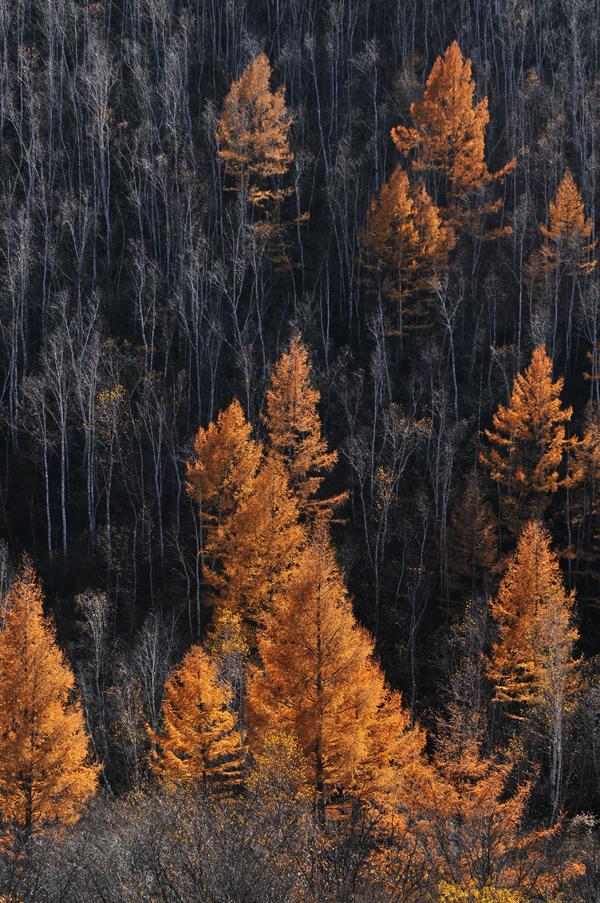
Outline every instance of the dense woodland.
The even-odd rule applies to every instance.
[[[7,901],[290,903],[598,903],[600,896],[600,268],[596,224],[600,222],[600,4],[595,0],[104,0],[0,0],[0,898]]]

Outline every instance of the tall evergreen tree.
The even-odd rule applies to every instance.
[[[517,535],[528,520],[542,517],[554,494],[569,482],[566,466],[567,452],[576,441],[566,436],[566,425],[571,421],[572,409],[563,407],[560,398],[563,382],[562,378],[552,380],[552,362],[541,345],[534,350],[530,364],[523,373],[517,374],[508,406],[500,405],[493,419],[493,430],[484,430],[490,448],[481,455],[482,463],[488,468],[491,479],[498,483],[502,523],[513,535]]]
[[[355,620],[345,584],[324,530],[319,533],[304,553],[298,571],[286,593],[281,594],[264,618],[264,626],[257,636],[261,665],[254,669],[249,684],[247,710],[253,748],[260,749],[264,738],[277,728],[296,738],[304,755],[316,803],[321,809],[336,799],[353,798],[367,801],[400,799],[408,772],[423,767],[424,734],[418,727],[411,727],[409,713],[403,708],[399,694],[390,690],[375,659],[373,639]]]
[[[83,712],[75,693],[74,675],[57,645],[54,625],[51,619],[44,615],[42,590],[31,564],[25,563],[15,578],[4,600],[0,633],[0,810],[1,828],[18,838],[27,839],[39,829],[75,822],[96,790],[100,766],[91,762]]]

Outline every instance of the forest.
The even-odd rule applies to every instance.
[[[12,903],[600,903],[600,265],[600,145],[600,0],[0,0],[0,902]]]

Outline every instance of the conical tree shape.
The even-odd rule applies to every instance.
[[[456,40],[447,49],[444,55],[437,58],[428,77],[423,98],[412,103],[410,109],[413,126],[408,128],[400,125],[392,129],[392,137],[400,153],[405,156],[414,152],[413,168],[417,171],[428,171],[443,176],[447,182],[447,199],[451,216],[459,220],[469,213],[468,209],[458,212],[460,199],[471,197],[487,183],[502,177],[514,166],[514,159],[496,173],[489,172],[485,159],[485,131],[489,118],[487,97],[474,103],[475,85],[471,75],[471,59],[465,59]],[[487,212],[498,208],[488,205]]]
[[[274,730],[282,730],[297,739],[306,760],[309,778],[317,803],[323,806],[339,795],[366,800],[396,798],[402,794],[403,778],[410,770],[422,767],[422,755],[425,738],[419,729],[410,727],[409,715],[402,707],[399,695],[388,690],[380,668],[373,658],[373,641],[367,632],[357,624],[342,576],[325,533],[321,532],[307,549],[289,589],[265,616],[264,629],[259,632],[258,645],[262,666],[254,670],[249,684],[247,706],[252,748],[260,750],[265,738]]]
[[[298,505],[289,485],[286,467],[278,456],[270,454],[264,462],[254,482],[253,488],[231,517],[220,553],[223,561],[222,568],[206,575],[213,592],[212,599],[217,608],[237,611],[246,620],[254,621],[270,605],[275,593],[285,588],[296,566],[305,535],[299,520]]]
[[[274,369],[266,399],[266,411],[263,420],[268,432],[270,447],[284,462],[288,471],[291,486],[297,496],[301,514],[309,517],[319,512],[328,513],[344,499],[345,495],[321,501],[315,498],[326,474],[332,469],[338,458],[337,452],[328,452],[326,440],[322,437],[322,427],[318,409],[320,394],[314,387],[307,349],[299,334],[295,333],[291,338],[289,350],[281,355]]]
[[[488,674],[495,684],[495,701],[509,704],[509,714],[520,720],[537,714],[547,730],[550,752],[549,782],[553,816],[557,818],[562,800],[564,743],[566,718],[575,708],[580,683],[573,651],[579,633],[573,625],[574,592],[566,593],[556,554],[550,549],[550,535],[538,521],[532,521],[524,529],[491,608],[499,630],[498,641],[493,645]]]
[[[541,252],[546,268],[552,271],[562,269],[572,275],[587,275],[596,267],[596,261],[588,259],[598,243],[591,240],[594,226],[592,218],[586,218],[584,204],[571,172],[567,170],[559,185],[555,201],[549,203],[549,225],[540,225],[540,231],[545,240],[542,245]]]
[[[529,368],[517,375],[508,407],[501,404],[493,419],[493,430],[485,430],[491,448],[480,456],[492,479],[499,483],[501,492],[500,502],[505,524],[513,535],[517,535],[528,520],[542,515],[554,493],[568,481],[564,472],[566,452],[575,441],[566,437],[565,426],[571,419],[572,409],[562,407],[560,396],[563,384],[562,378],[552,381],[552,362],[541,345],[534,350]]]
[[[89,746],[82,709],[74,694],[75,683],[73,674],[57,645],[54,626],[51,620],[44,616],[42,590],[31,565],[25,564],[16,577],[5,599],[0,632],[0,814],[3,824],[25,838],[44,826],[74,822],[96,790],[99,767],[89,761]]]
[[[452,228],[443,224],[437,209],[423,186],[413,189],[405,172],[399,165],[382,188],[379,197],[372,201],[362,242],[368,257],[368,267],[375,267],[384,274],[383,288],[389,298],[402,302],[403,317],[413,318],[423,313],[423,305],[419,301],[420,296],[430,294],[436,283],[447,269],[448,257],[457,239]]]
[[[232,517],[238,506],[252,491],[263,453],[260,444],[251,438],[252,427],[248,422],[238,401],[234,400],[206,429],[199,428],[195,441],[195,458],[187,464],[188,491],[198,507],[205,533],[204,556],[216,556],[225,541],[224,537]]]
[[[231,698],[231,690],[218,679],[216,666],[200,646],[193,645],[179,667],[172,672],[167,681],[162,711],[162,728],[158,733],[148,732],[157,749],[153,750],[150,763],[152,769],[160,781],[170,787],[184,786],[222,790],[229,789],[240,782],[243,759],[240,736],[236,726],[234,716],[228,708]]]
[[[239,79],[233,83],[225,100],[217,134],[218,153],[226,171],[234,180],[236,189],[253,204],[260,205],[280,199],[286,192],[271,185],[270,180],[287,172],[293,157],[289,143],[289,132],[292,120],[286,108],[283,86],[273,92],[270,88],[271,67],[267,56],[263,53],[247,66]]]
[[[570,706],[577,684],[572,650],[579,634],[572,624],[574,593],[566,593],[556,554],[550,549],[550,533],[537,521],[531,521],[523,530],[491,608],[499,629],[499,640],[494,644],[488,673],[495,683],[495,700],[502,702],[516,703],[518,712],[523,712],[523,706],[548,706],[553,704],[552,693],[561,692],[566,707]]]

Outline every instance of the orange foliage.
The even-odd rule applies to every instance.
[[[439,899],[489,902],[528,899],[546,899],[545,895],[554,891],[559,880],[563,884],[582,874],[582,865],[572,859],[568,860],[560,877],[549,867],[548,844],[559,832],[560,824],[543,830],[527,829],[527,806],[531,789],[530,784],[524,784],[511,791],[513,764],[493,757],[483,758],[473,740],[468,748],[461,748],[460,756],[449,758],[439,757],[435,769],[413,787],[413,792],[405,798],[405,812],[399,815],[385,813],[379,824],[380,845],[370,861],[374,879],[385,888],[385,899],[411,900],[438,899],[423,892],[422,885],[412,889],[404,885],[402,876],[408,868],[442,892],[443,887],[449,894]]]
[[[518,533],[523,523],[533,517],[540,517],[553,494],[569,480],[564,472],[566,453],[576,440],[566,438],[565,425],[571,420],[572,408],[562,408],[560,397],[564,379],[552,380],[552,362],[541,345],[534,350],[529,368],[517,375],[508,407],[501,404],[493,419],[493,430],[484,430],[491,447],[480,457],[489,471],[491,479],[500,483],[502,491],[501,504],[506,516],[506,524],[513,533]]]
[[[332,469],[338,458],[338,452],[328,452],[326,440],[322,436],[321,421],[318,410],[320,394],[314,387],[307,349],[299,334],[295,333],[291,338],[289,350],[281,355],[274,368],[266,398],[266,411],[263,420],[268,431],[270,447],[284,462],[288,472],[291,486],[296,495],[301,515],[307,517],[317,513],[330,514],[333,508],[345,499],[345,494],[320,501],[315,498],[324,479],[324,475]]]
[[[474,741],[469,750],[463,749],[459,758],[437,760],[438,772],[436,778],[424,787],[415,803],[413,828],[432,871],[442,879],[461,886],[472,884],[480,889],[488,886],[541,894],[553,888],[553,879],[548,870],[546,842],[559,828],[531,831],[525,830],[526,810],[531,788],[529,784],[520,785],[513,793],[507,792],[513,763],[499,761],[495,758],[482,758]]]
[[[252,426],[247,422],[239,401],[235,400],[206,429],[199,428],[195,441],[195,459],[187,464],[187,489],[198,507],[206,535],[205,554],[216,555],[223,542],[223,534],[240,502],[248,497],[252,490],[261,459],[262,451],[260,444],[251,438]]]
[[[26,838],[33,832],[46,826],[75,822],[97,788],[99,766],[89,762],[89,747],[82,708],[74,697],[75,679],[57,644],[53,622],[44,616],[42,590],[31,565],[25,564],[18,574],[5,598],[0,635],[0,737],[0,813],[3,825]]]
[[[492,613],[499,627],[499,639],[493,646],[489,675],[495,683],[495,701],[517,703],[517,716],[522,714],[524,706],[532,706],[543,710],[554,711],[558,705],[563,713],[573,707],[578,686],[573,650],[579,634],[572,623],[575,592],[566,593],[556,554],[550,549],[550,535],[538,521],[532,521],[524,529],[500,585],[497,597],[491,604]]]
[[[183,785],[193,787],[228,789],[240,782],[243,759],[240,736],[235,724],[235,719],[228,706],[231,700],[231,692],[218,678],[216,667],[200,646],[194,645],[187,653],[180,666],[171,673],[165,685],[165,695],[162,710],[162,729],[157,734],[148,728],[149,735],[157,748],[152,751],[150,762],[153,771],[161,782],[170,787]]]
[[[549,206],[549,226],[541,225],[540,230],[545,240],[540,250],[546,268],[552,271],[559,269],[566,271],[573,275],[587,275],[596,267],[596,261],[589,259],[598,242],[590,240],[594,226],[592,218],[585,218],[584,204],[571,172],[567,170],[558,187],[556,198]]]
[[[404,157],[414,152],[413,168],[418,171],[431,171],[445,177],[448,185],[448,203],[452,218],[463,222],[469,211],[459,211],[460,201],[478,192],[485,184],[503,177],[516,163],[512,160],[496,173],[489,172],[485,159],[485,129],[489,121],[487,97],[474,104],[475,84],[471,76],[471,59],[464,59],[459,44],[455,40],[447,49],[444,55],[437,58],[428,77],[423,98],[411,104],[412,127],[396,126],[391,132],[394,143]],[[483,212],[492,212],[498,205],[487,206]]]
[[[296,567],[304,539],[304,530],[299,523],[298,505],[289,484],[286,468],[280,458],[271,454],[265,460],[256,477],[252,490],[240,504],[222,531],[223,538],[220,549],[222,568],[208,573],[206,578],[213,591],[213,600],[218,608],[239,612],[244,619],[254,621],[269,607],[276,592],[286,587]]]
[[[412,304],[405,313],[419,314],[421,310],[416,304],[419,294],[430,294],[447,269],[448,257],[456,242],[454,230],[449,226],[443,224],[438,210],[432,201],[424,186],[412,187],[406,172],[399,165],[382,188],[379,197],[372,201],[362,242],[373,265],[385,273],[384,290],[388,297],[397,300],[411,299]]]
[[[272,609],[266,614],[258,645],[262,666],[254,669],[249,683],[247,712],[253,749],[260,751],[267,736],[276,728],[296,737],[306,759],[309,779],[317,801],[322,806],[345,794],[364,800],[395,799],[402,794],[404,774],[421,767],[425,737],[418,728],[411,728],[409,716],[402,706],[400,696],[386,687],[382,671],[373,658],[373,641],[366,631],[356,623],[342,575],[323,530],[304,553],[297,573],[285,594],[280,595]]]
[[[509,704],[511,718],[523,719],[535,714],[541,721],[549,742],[549,787],[554,819],[558,816],[562,800],[565,727],[569,716],[576,707],[580,685],[577,663],[574,659],[574,647],[579,635],[573,624],[574,592],[566,593],[557,558],[550,548],[550,535],[539,522],[532,521],[524,529],[499,589],[497,599],[491,602],[491,609],[499,629],[499,637],[493,648],[488,674],[495,683],[495,701]]]
[[[308,772],[306,760],[296,738],[284,731],[274,729],[263,737],[260,749],[254,755],[253,769],[247,783],[249,790],[258,798],[260,806],[289,805],[308,796]]]
[[[260,205],[281,199],[287,192],[280,188],[267,187],[270,180],[286,173],[293,158],[288,135],[292,121],[286,107],[283,86],[272,92],[270,88],[271,67],[267,56],[263,53],[256,57],[246,68],[239,79],[233,83],[226,98],[217,133],[218,153],[227,173],[233,177],[236,187],[253,205]]]

